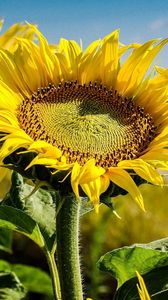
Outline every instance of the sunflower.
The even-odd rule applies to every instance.
[[[167,39],[161,41],[155,40],[149,41],[144,44],[133,44],[125,46],[119,42],[119,29],[104,38],[91,43],[85,51],[74,41],[61,39],[55,53],[41,33],[33,25],[29,25],[38,37],[38,44],[23,38],[19,38],[17,49],[12,53],[1,49],[0,55],[0,130],[3,134],[1,140],[0,161],[5,162],[7,157],[15,153],[21,156],[28,152],[36,154],[24,169],[29,170],[32,166],[40,165],[47,168],[53,173],[65,174],[66,179],[69,175],[72,189],[78,200],[83,190],[98,211],[100,197],[109,187],[112,183],[127,191],[140,206],[144,210],[143,198],[134,180],[135,174],[152,184],[163,185],[163,179],[157,168],[167,169],[168,151],[168,108],[166,103],[168,96],[168,70],[156,67],[154,72],[146,73],[156,55],[168,41]],[[120,57],[128,51],[128,58],[120,65]]]

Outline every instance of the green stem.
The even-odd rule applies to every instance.
[[[58,272],[54,257],[54,254],[52,254],[48,251],[46,251],[46,255],[49,267],[52,280],[53,290],[54,296],[54,300],[62,300],[60,284]]]
[[[83,300],[81,277],[80,267],[79,252],[78,236],[79,230],[79,205],[76,199],[72,196],[69,196],[61,200],[64,201],[60,211],[57,217],[57,254],[59,275],[61,287],[62,296],[62,300]]]

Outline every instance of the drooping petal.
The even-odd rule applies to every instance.
[[[53,167],[53,169],[57,161],[61,156],[62,153],[61,152],[57,147],[54,147],[48,143],[44,141],[39,141],[41,140],[33,142],[30,146],[29,146],[27,151],[23,151],[22,153],[32,152],[36,152],[38,154],[30,163],[26,168],[26,170],[33,166],[34,165],[45,165],[48,167]]]
[[[140,300],[151,300],[151,299],[148,292],[144,281],[143,278],[139,273],[140,272],[136,272],[138,278],[139,284],[137,284],[138,292],[139,292]]]
[[[151,183],[158,185],[163,185],[163,181],[162,177],[156,169],[148,163],[144,161],[141,159],[136,159],[134,160],[126,160],[119,162],[118,167],[120,167],[124,169],[133,169],[136,173],[138,175],[142,178]]]
[[[3,143],[3,144],[0,150],[0,161],[3,161],[4,158],[8,156],[15,151],[20,148],[28,147],[32,142],[32,139],[25,133],[21,131],[16,132],[13,135],[12,133],[8,135],[8,138],[5,137],[0,139],[2,140],[0,141],[5,140]]]
[[[138,204],[141,208],[141,209],[145,211],[144,205],[143,198],[138,187],[137,187],[135,183],[131,177],[128,173],[128,172],[122,169],[115,167],[110,167],[107,173],[111,181],[128,192],[132,197]]]
[[[77,198],[79,198],[79,189],[78,191],[79,185],[88,184],[98,178],[105,173],[105,170],[103,168],[95,166],[95,161],[94,159],[90,159],[89,161],[84,164],[84,166],[80,166],[77,162],[75,163],[72,169],[71,178],[71,184],[74,192]]]
[[[11,186],[11,179],[12,171],[7,169],[8,168],[0,167],[0,200],[2,200],[9,191]]]
[[[99,208],[100,196],[102,193],[106,191],[110,183],[110,181],[108,177],[104,175],[101,176],[92,181],[87,183],[81,184],[81,186],[86,195],[88,196],[90,200],[93,204],[96,212],[97,214],[99,212]]]
[[[37,155],[30,163],[25,169],[26,170],[27,170],[33,166],[36,165],[43,165],[47,167],[52,167],[50,166],[55,165],[56,161],[55,159],[51,158],[47,157],[49,158],[47,158],[42,155]]]
[[[142,156],[141,154],[141,159],[144,159],[146,161],[157,160],[164,161],[168,161],[168,153],[167,149],[158,149],[152,150],[152,149],[150,150],[144,154]]]
[[[78,200],[79,200],[80,196],[79,195],[79,180],[81,167],[76,161],[72,169],[71,176],[71,182],[72,188]]]

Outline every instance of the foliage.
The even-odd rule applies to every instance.
[[[6,261],[2,260],[0,260],[0,271],[7,272],[12,272],[17,275],[17,276],[22,283],[26,290],[30,292],[34,292],[49,295],[53,296],[52,295],[52,289],[51,280],[48,274],[38,268],[25,265],[21,264],[11,264]]]
[[[3,228],[0,228],[0,250],[7,251],[5,252],[12,253],[12,234],[11,230]]]
[[[136,275],[136,271],[144,275],[144,279],[147,286],[150,294],[152,295],[152,299],[160,299],[158,300],[166,299],[166,295],[168,298],[168,250],[168,239],[166,238],[161,240],[155,241],[148,244],[136,244],[132,246],[120,248],[112,251],[102,256],[98,262],[98,266],[100,270],[108,272],[117,279],[118,283],[118,289],[114,298],[114,300],[126,300],[139,299],[138,292],[136,287],[137,279],[135,279]]]
[[[82,227],[81,225],[84,248],[83,254],[84,252],[83,260],[87,270],[87,276],[89,284],[87,284],[88,290],[88,294],[92,298],[97,300],[106,299],[112,299],[116,286],[116,280],[112,277],[96,268],[96,263],[101,255],[112,249],[120,248],[124,246],[139,242],[144,243],[142,242],[148,243],[149,241],[168,236],[168,220],[167,218],[168,202],[164,200],[166,199],[168,191],[168,187],[161,188],[159,187],[146,184],[139,186],[145,200],[146,213],[141,212],[137,207],[129,196],[129,195],[113,198],[113,205],[115,209],[120,217],[120,219],[115,216],[112,212],[105,207],[101,205],[100,212],[98,215],[92,212],[84,216],[82,220]]]
[[[11,272],[0,272],[0,299],[9,300],[18,300],[23,299],[26,294],[26,292],[23,286],[20,282],[15,274]]]
[[[54,201],[54,196],[45,190],[39,189],[34,193],[32,193],[34,187],[24,182],[22,176],[14,173],[13,178],[13,184],[9,194],[4,202],[1,203],[0,208],[0,229],[1,233],[0,242],[0,249],[10,253],[12,252],[11,246],[12,242],[12,231],[15,231],[28,237],[42,249],[47,257],[50,256],[55,240],[55,229],[54,231],[55,215],[56,211]],[[24,287],[22,294],[25,295],[25,291],[39,293],[47,295],[47,297],[52,299],[52,289],[51,280],[48,274],[38,268],[20,264],[10,264],[6,261],[0,259],[0,271],[3,274],[9,274],[9,277],[0,277],[0,285],[1,283],[1,278],[7,281],[5,288],[8,288],[8,281],[4,278],[15,278],[19,284],[21,281]],[[22,299],[20,290],[19,291],[13,289],[18,300]],[[15,295],[11,294],[10,300],[15,300]],[[4,296],[7,297],[7,293],[5,289]]]
[[[51,193],[44,189],[40,188],[34,191],[35,187],[31,185],[24,181],[22,176],[17,173],[13,173],[13,184],[9,194],[7,198],[4,203],[12,207],[12,209],[19,209],[20,220],[21,222],[22,216],[20,215],[24,214],[26,221],[24,226],[31,227],[30,231],[33,233],[32,227],[34,226],[34,230],[36,235],[36,237],[29,234],[28,236],[36,242],[40,247],[44,247],[44,245],[51,250],[54,244],[55,238],[55,215],[56,211],[55,204],[55,198],[56,196],[54,192]],[[14,215],[17,213],[15,211]]]
[[[81,215],[82,221],[82,230],[84,234],[83,242],[85,243],[84,252],[87,260],[86,264],[89,273],[87,275],[91,280],[88,284],[88,295],[97,300],[110,293],[107,283],[109,281],[112,290],[115,290],[115,281],[110,281],[108,275],[103,275],[95,265],[100,256],[106,248],[108,250],[117,246],[121,247],[124,244],[129,244],[133,241],[147,241],[158,236],[168,235],[167,224],[167,217],[164,212],[168,209],[164,200],[168,188],[161,189],[150,185],[142,185],[140,189],[146,199],[147,213],[142,213],[134,204],[128,195],[115,197],[112,204],[111,209],[101,207],[99,215],[96,215],[92,205],[88,205],[86,199],[82,199]],[[25,182],[21,176],[15,173],[13,177],[13,186],[7,198],[0,206],[0,249],[8,253],[12,253],[12,231],[16,231],[28,237],[40,247],[44,251],[45,255],[51,254],[55,246],[55,223],[57,200],[58,194],[47,189],[41,188],[34,190],[34,186],[29,182]],[[107,272],[118,281],[118,287],[113,300],[126,300],[139,299],[136,286],[137,280],[135,271],[139,271],[144,279],[152,299],[161,300],[167,299],[168,269],[168,242],[166,238],[152,243],[142,244],[136,244],[132,246],[126,246],[112,251],[102,256],[98,263],[98,267],[103,271]],[[26,265],[9,263],[4,260],[0,260],[0,284],[5,282],[3,292],[0,288],[0,297],[6,297],[1,299],[17,300],[24,299],[26,292],[31,292],[40,293],[46,296],[46,299],[52,299],[52,295],[51,280],[48,274],[38,268]],[[123,219],[119,219],[112,213],[114,208]],[[10,289],[10,283],[17,283],[15,288]],[[162,226],[158,226],[161,218]],[[149,231],[144,229],[151,227]],[[158,203],[158,196],[161,201]]]

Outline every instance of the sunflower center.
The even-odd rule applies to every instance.
[[[120,161],[126,159],[133,159],[139,157],[155,136],[156,129],[152,117],[148,114],[144,112],[144,109],[138,106],[130,99],[123,97],[112,89],[107,89],[103,86],[95,83],[91,83],[87,85],[81,85],[76,82],[65,82],[58,85],[50,85],[45,88],[38,89],[37,93],[34,93],[30,99],[24,99],[18,110],[18,118],[21,128],[30,136],[35,140],[44,140],[61,149],[66,157],[69,163],[77,161],[83,165],[89,158],[95,158],[97,164],[104,167],[115,166]]]

